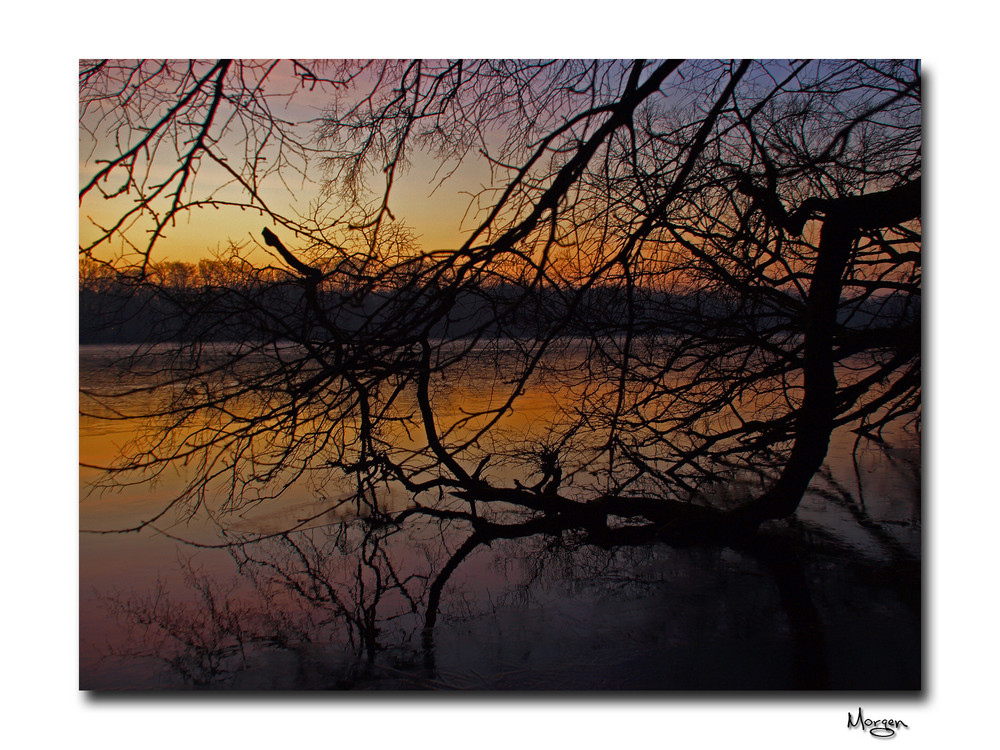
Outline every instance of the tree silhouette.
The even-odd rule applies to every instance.
[[[216,497],[230,510],[277,497],[303,478],[330,490],[331,503],[354,505],[373,527],[397,528],[418,517],[467,529],[466,539],[427,590],[428,629],[447,578],[473,548],[492,540],[576,530],[600,547],[649,542],[747,544],[763,521],[792,516],[825,458],[834,429],[853,429],[861,440],[878,441],[897,424],[920,425],[920,66],[906,61],[413,61],[359,62],[82,63],[81,120],[111,152],[80,189],[82,212],[101,196],[126,207],[80,247],[93,279],[114,286],[140,317],[155,308],[158,322],[144,343],[173,342],[169,349],[142,348],[123,363],[132,385],[115,393],[86,393],[107,417],[146,419],[149,432],[105,476],[108,484],[145,480],[183,462],[190,483],[171,505],[139,526],[154,525],[173,508],[192,513]],[[425,250],[393,206],[403,174],[430,156],[440,190],[463,164],[486,164],[492,181],[471,197],[459,247]],[[244,243],[199,272],[163,265],[155,255],[165,230],[189,211],[228,206],[256,212],[274,264],[251,263]],[[320,196],[307,215],[288,215],[267,197],[265,181],[312,174],[321,167]],[[272,90],[288,96],[323,93],[328,108],[309,131],[273,110]],[[548,398],[544,416],[528,423],[524,415],[536,398]],[[135,412],[118,403],[140,391],[150,395]]]

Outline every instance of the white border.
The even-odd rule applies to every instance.
[[[320,746],[504,748],[517,747],[711,747],[759,741],[773,747],[839,747],[876,741],[846,729],[846,713],[862,705],[869,714],[904,719],[911,729],[896,739],[900,746],[979,745],[992,734],[992,671],[997,667],[995,625],[989,605],[995,597],[996,478],[986,472],[997,463],[996,359],[991,347],[1000,301],[994,221],[997,105],[991,24],[978,3],[960,0],[932,12],[908,3],[841,2],[809,6],[799,2],[718,2],[675,9],[662,2],[557,3],[517,0],[494,4],[373,2],[344,8],[333,2],[259,3],[215,4],[184,1],[149,10],[118,0],[70,7],[48,5],[7,11],[8,54],[5,60],[2,119],[4,156],[3,393],[5,400],[2,558],[5,734],[18,746],[128,748]],[[284,696],[246,701],[215,693],[190,699],[98,700],[77,691],[76,422],[76,147],[75,60],[96,54],[163,56],[286,54],[305,56],[616,56],[923,57],[925,74],[928,259],[925,491],[926,630],[925,689],[920,699],[843,694],[818,698],[761,695],[731,696],[628,695],[620,697],[536,696]]]

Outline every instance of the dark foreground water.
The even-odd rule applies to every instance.
[[[294,488],[278,503],[265,503],[234,517],[199,513],[189,520],[174,515],[158,531],[80,535],[80,686],[84,689],[250,689],[692,690],[795,689],[910,690],[921,688],[920,459],[918,436],[901,432],[887,445],[857,444],[852,434],[836,435],[826,467],[793,520],[767,525],[760,538],[738,549],[717,547],[681,549],[660,545],[604,550],[581,543],[573,533],[499,541],[473,549],[438,586],[441,573],[471,533],[466,528],[427,521],[398,529],[376,528],[350,509],[330,507],[315,487]],[[87,492],[95,472],[81,470],[81,530],[125,528],[156,513],[181,485],[183,472],[111,493]],[[81,461],[88,464],[110,460],[138,427],[131,423],[112,424],[81,418]],[[81,355],[81,384],[103,378],[101,348],[85,348]],[[275,533],[317,515],[292,534]],[[428,629],[429,608],[437,615]]]

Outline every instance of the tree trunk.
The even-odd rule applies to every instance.
[[[762,495],[732,513],[733,521],[755,525],[765,520],[790,516],[797,508],[812,478],[822,465],[827,453],[836,413],[835,402],[838,387],[833,352],[838,307],[842,291],[844,275],[853,245],[861,231],[893,226],[919,217],[921,212],[921,180],[917,179],[888,191],[827,201],[817,205],[825,212],[820,238],[819,253],[808,293],[804,322],[803,385],[803,400],[797,416],[795,440],[789,460],[775,484]]]

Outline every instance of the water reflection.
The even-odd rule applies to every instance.
[[[919,442],[900,433],[891,444],[859,443],[852,433],[837,433],[826,466],[794,519],[766,524],[757,536],[724,544],[667,545],[651,538],[620,546],[559,518],[538,519],[509,512],[502,532],[484,519],[477,525],[446,511],[401,526],[333,494],[325,478],[299,477],[288,503],[249,505],[236,515],[219,516],[205,505],[194,517],[180,510],[157,528],[126,535],[84,535],[81,542],[81,684],[82,688],[381,689],[917,689],[920,684],[920,589]],[[81,528],[127,528],[159,511],[185,479],[161,474],[157,485],[142,484],[109,494],[83,492]],[[81,419],[82,462],[99,464],[133,436],[127,423],[113,432]],[[382,507],[405,510],[413,497],[391,487]],[[535,425],[544,422],[552,391],[535,397]],[[86,489],[94,474],[83,469],[80,482]]]

